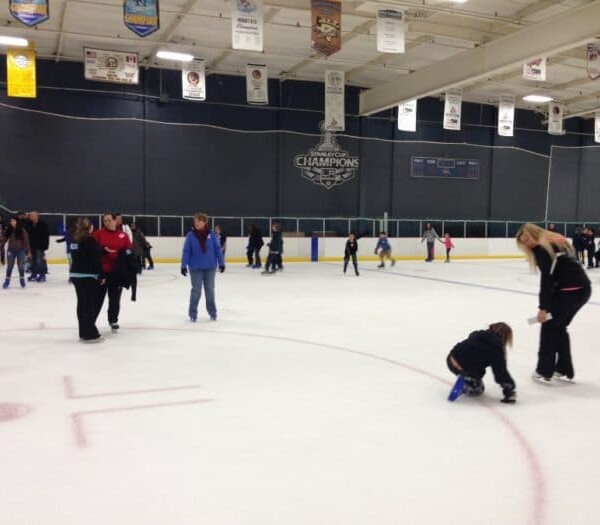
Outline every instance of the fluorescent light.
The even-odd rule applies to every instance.
[[[14,46],[19,47],[26,47],[30,44],[27,39],[15,37],[5,36],[0,36],[0,45]]]
[[[179,61],[184,62],[189,62],[193,60],[194,56],[190,54],[167,51],[162,50],[157,52],[156,57],[162,59]]]
[[[523,100],[528,102],[539,103],[546,103],[552,101],[553,99],[552,97],[544,95],[539,95],[531,94],[533,95],[528,95],[523,97]]]

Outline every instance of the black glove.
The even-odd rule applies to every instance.
[[[516,403],[516,396],[517,398],[516,390],[512,388],[503,388],[503,399],[501,399],[501,402],[504,403],[512,404]]]
[[[181,274],[185,277],[187,276],[188,272],[187,268],[183,267],[181,269]]]
[[[219,269],[220,273],[223,273],[225,270],[225,265],[221,265],[220,267],[219,265]]]

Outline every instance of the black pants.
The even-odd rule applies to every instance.
[[[451,249],[450,248],[446,248],[446,261],[450,261],[450,253]]]
[[[281,257],[279,253],[280,252],[269,252],[265,265],[265,270],[268,271],[272,268],[274,270],[275,270],[277,266],[279,269],[282,268]]]
[[[592,245],[591,246],[587,248],[587,264],[588,268],[593,268],[594,266],[594,257],[595,247],[596,246]]]
[[[154,263],[151,254],[151,248],[144,248],[142,262],[142,266],[145,270],[145,265],[146,259],[148,260],[148,264],[150,268],[154,268]]]
[[[6,261],[6,250],[5,248],[6,242],[0,242],[0,261],[2,265],[4,265]]]
[[[347,268],[350,258],[352,259],[352,263],[356,274],[358,274],[357,259],[357,255],[355,254],[345,254],[344,257],[344,264],[343,269],[344,273],[346,272]]]
[[[574,291],[559,291],[555,293],[550,310],[553,318],[541,324],[540,340],[536,372],[546,378],[551,378],[555,371],[570,378],[574,378],[574,371],[571,354],[569,336],[566,329],[576,314],[589,299],[591,294],[591,287],[588,283],[583,289]]]
[[[118,318],[120,310],[120,302],[122,291],[122,286],[120,286],[117,278],[114,273],[110,273],[107,277],[105,284],[100,287],[100,299],[99,301],[101,309],[105,297],[108,293],[108,320],[109,324],[118,323]]]
[[[446,361],[448,368],[453,374],[457,376],[461,375],[465,377],[466,393],[469,395],[475,396],[480,395],[485,391],[485,386],[482,380],[486,372],[485,369],[479,370],[466,370],[455,367],[451,360],[451,357],[449,353]]]
[[[102,304],[101,300],[103,297],[98,280],[91,278],[72,278],[71,281],[74,285],[77,297],[77,315],[79,327],[79,337],[84,340],[97,339],[100,334],[95,324],[101,308]]]

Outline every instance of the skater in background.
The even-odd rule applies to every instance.
[[[516,384],[507,369],[506,356],[506,347],[512,347],[513,335],[511,327],[503,322],[497,322],[489,325],[488,329],[474,331],[464,340],[456,344],[447,357],[446,362],[450,371],[454,374],[465,378],[465,394],[473,396],[479,396],[484,392],[485,386],[482,379],[486,372],[486,367],[491,367],[496,382],[502,387],[503,396],[502,403],[514,403],[516,399]]]
[[[432,262],[434,259],[434,243],[436,239],[440,242],[444,242],[440,238],[435,229],[431,224],[427,222],[425,230],[422,237],[421,244],[426,240],[427,250],[427,257],[425,262]]]
[[[264,244],[261,230],[254,224],[250,225],[247,249],[248,267],[257,268],[255,269],[261,268],[262,265],[260,256],[260,252]]]
[[[348,265],[350,258],[352,259],[352,262],[356,276],[359,276],[359,273],[357,263],[357,254],[358,246],[355,234],[354,233],[350,233],[345,245],[344,256],[344,260],[343,271],[345,275]]]
[[[98,243],[92,236],[94,228],[89,218],[78,218],[72,237],[71,248],[72,262],[70,268],[70,282],[74,285],[77,298],[77,314],[80,340],[85,343],[96,343],[104,341],[96,326],[96,321],[101,309],[103,296],[101,287],[104,283],[101,260],[103,253]]]
[[[221,226],[219,225],[215,225],[214,230],[219,240],[219,241],[223,255],[225,259],[226,249],[227,235],[223,232]]]
[[[217,266],[222,274],[225,270],[225,264],[218,237],[208,226],[208,216],[200,212],[193,217],[193,229],[186,236],[182,253],[181,274],[185,277],[189,271],[192,288],[190,294],[188,313],[191,322],[197,322],[198,307],[203,287],[206,299],[206,309],[211,320],[215,321],[217,317],[217,312],[215,300],[215,278]]]
[[[25,261],[26,257],[31,257],[31,251],[29,241],[29,235],[18,216],[13,216],[10,219],[7,231],[7,260],[5,281],[2,288],[7,289],[10,285],[10,281],[15,261],[16,259],[18,268],[20,285],[23,289],[26,285],[25,280]]]
[[[133,234],[130,226],[125,223],[123,217],[122,213],[118,212],[113,214],[115,218],[116,224],[116,229],[124,232],[128,237],[131,244],[133,241]]]
[[[447,231],[444,236],[444,240],[443,242],[445,246],[446,252],[446,258],[445,262],[448,263],[450,262],[450,251],[455,247],[452,241],[450,234]]]
[[[29,241],[31,252],[31,274],[28,280],[30,281],[45,282],[48,268],[46,263],[45,252],[49,247],[49,231],[45,222],[41,220],[37,211],[31,211],[28,216],[30,222],[29,237]]]
[[[391,261],[391,266],[394,266],[396,261],[391,255],[392,249],[385,231],[380,232],[378,241],[374,251],[374,253],[378,255],[380,260],[380,264],[376,267],[381,268],[385,268],[385,260],[387,259]]]
[[[272,223],[272,236],[270,242],[266,245],[269,247],[269,251],[265,265],[265,269],[262,274],[275,273],[278,269],[282,269],[282,263],[281,254],[283,247],[283,242],[281,229],[281,225],[278,223]]]
[[[3,267],[6,261],[6,253],[5,246],[7,241],[8,223],[5,222],[3,217],[4,216],[0,215],[0,262]]]
[[[542,383],[549,383],[553,377],[571,380],[575,375],[572,361],[569,336],[567,328],[576,314],[589,299],[591,294],[591,284],[585,272],[576,260],[573,248],[565,237],[559,234],[550,232],[530,223],[526,223],[519,230],[516,237],[518,247],[524,252],[532,270],[539,269],[541,275],[537,319],[541,324],[538,360],[532,379]]]
[[[575,253],[576,260],[582,264],[584,264],[584,248],[583,243],[584,245],[583,234],[583,228],[579,227],[574,230],[572,241],[572,245],[574,249]]]
[[[595,240],[595,230],[592,228],[588,228],[585,230],[584,245],[587,256],[587,268],[593,270],[594,266]]]
[[[132,251],[135,256],[136,260],[136,264],[137,274],[141,274],[143,269],[145,269],[144,253],[145,247],[148,243],[141,229],[137,225],[136,223],[131,223],[130,227],[132,232]]]
[[[65,247],[68,264],[70,265],[72,261],[71,254],[71,244],[73,240],[72,236],[73,226],[71,223],[67,228],[62,223],[58,228],[58,233],[61,237],[54,242],[59,243],[65,243]]]

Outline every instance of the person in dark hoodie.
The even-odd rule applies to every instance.
[[[261,268],[262,265],[260,256],[260,252],[264,244],[261,230],[254,223],[250,227],[247,248],[247,256],[248,262],[247,267],[251,267],[256,269]]]
[[[30,245],[32,257],[32,270],[31,275],[28,279],[29,281],[46,282],[47,266],[45,256],[45,252],[49,247],[49,232],[46,223],[40,219],[37,211],[33,211],[29,213],[29,218],[31,222],[30,231]]]
[[[574,249],[566,238],[559,234],[548,231],[532,223],[525,223],[518,231],[516,237],[517,246],[524,252],[532,270],[539,269],[541,276],[537,320],[541,325],[538,361],[532,379],[543,384],[548,384],[553,378],[563,380],[572,380],[574,375],[569,336],[567,328],[577,313],[589,299],[591,295],[591,283],[585,272],[576,259]]]
[[[94,228],[89,218],[79,218],[76,223],[70,243],[71,264],[69,278],[75,288],[77,299],[77,314],[80,340],[85,343],[97,343],[104,341],[96,326],[96,321],[101,309],[103,295],[101,287],[104,283],[101,260],[103,252],[99,244],[92,236]]]
[[[283,240],[281,230],[281,225],[277,223],[272,223],[272,237],[270,241],[267,245],[269,247],[269,251],[265,265],[265,270],[261,273],[265,274],[274,273],[279,269],[282,269],[281,253],[283,248]]]
[[[473,396],[481,395],[484,391],[485,387],[482,379],[486,372],[486,367],[491,367],[496,382],[502,387],[503,396],[502,403],[514,403],[516,399],[516,384],[507,369],[506,358],[506,346],[512,346],[513,335],[511,327],[503,322],[497,322],[489,325],[488,330],[478,330],[471,333],[468,338],[456,344],[447,357],[447,366],[452,373],[458,376],[463,376],[465,380],[465,394]]]
[[[357,256],[358,246],[355,234],[350,232],[348,239],[346,243],[344,252],[343,269],[343,273],[345,274],[347,270],[348,264],[351,257],[356,277],[360,275],[359,274],[357,263]]]

